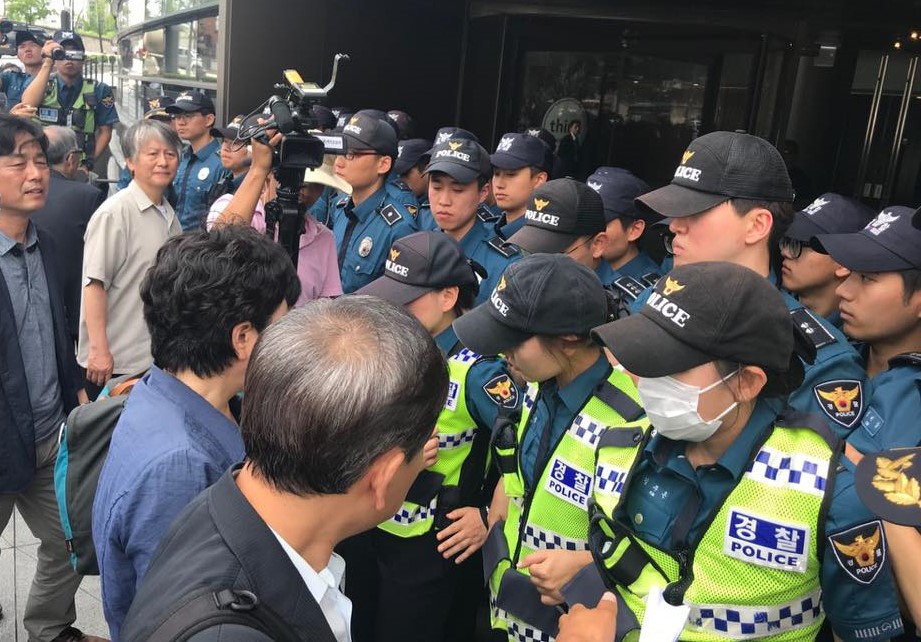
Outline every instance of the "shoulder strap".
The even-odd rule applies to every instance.
[[[488,245],[494,250],[506,258],[511,258],[517,254],[517,250],[516,246],[508,244],[507,241],[500,236],[496,235],[488,241]]]
[[[627,275],[622,275],[611,284],[618,290],[625,295],[630,302],[636,300],[646,288],[642,283]]]
[[[775,421],[776,426],[782,428],[807,428],[812,430],[822,437],[826,442],[832,451],[836,451],[841,442],[823,418],[819,415],[813,413],[797,411],[791,407],[787,407]]]
[[[913,366],[921,369],[921,352],[910,352],[908,353],[904,353],[897,355],[889,360],[889,367],[900,366]]]
[[[393,204],[388,204],[379,210],[379,214],[390,227],[393,226],[403,219],[403,216]]]
[[[616,411],[627,421],[634,421],[643,416],[644,412],[643,408],[635,401],[630,397],[612,384],[606,379],[595,387],[594,395],[607,405]]]
[[[815,350],[837,342],[837,338],[833,335],[811,311],[804,307],[798,307],[789,312],[797,328],[800,339],[804,341],[807,345],[811,344]]]
[[[148,638],[146,642],[177,642],[184,641],[196,634],[210,628],[223,624],[237,624],[260,632],[279,642],[294,642],[300,638],[285,621],[280,618],[268,605],[261,603],[256,595],[249,591],[230,589],[216,590],[208,588],[192,594],[191,598],[184,602],[166,616]]]

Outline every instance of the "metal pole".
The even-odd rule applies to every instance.
[[[911,100],[918,62],[918,56],[914,56],[910,61],[904,88],[895,132],[886,173],[885,183],[881,197],[881,204],[888,204],[894,187],[899,158],[903,142],[903,136]]]
[[[862,196],[863,186],[866,176],[866,171],[876,127],[876,123],[889,59],[888,53],[880,56],[880,63],[870,109],[866,131],[855,183],[855,194],[858,198]]]

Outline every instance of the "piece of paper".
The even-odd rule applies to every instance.
[[[690,607],[685,605],[673,606],[665,601],[661,589],[654,586],[647,597],[646,607],[641,629],[639,642],[676,642],[687,622]]]

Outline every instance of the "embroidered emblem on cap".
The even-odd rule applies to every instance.
[[[398,157],[402,157],[403,155],[404,147],[406,146],[402,145],[398,145]]]
[[[148,105],[150,109],[156,109],[160,108],[160,102],[159,98],[155,98],[148,101]]]
[[[449,141],[448,144],[451,149],[452,150],[456,151],[462,144],[462,143],[458,141],[458,142]]]
[[[389,253],[390,259],[391,261],[395,261],[399,256],[401,252],[400,251],[395,249],[391,249]]]
[[[539,136],[541,130],[537,129],[530,129],[528,130],[527,131],[528,135],[535,137]]]
[[[539,199],[535,199],[534,202],[535,207],[538,211],[542,211],[550,202],[549,200]]]
[[[886,550],[885,535],[880,520],[875,520],[854,527],[845,531],[829,536],[829,540],[833,545],[832,549],[838,563],[850,577],[862,584],[871,584],[884,566],[886,558]]]
[[[602,185],[601,183],[589,181],[587,184],[590,188],[597,192],[601,189]]]
[[[451,132],[443,132],[438,134],[437,135],[435,145],[440,144],[448,140],[452,136]]]
[[[363,258],[367,257],[371,252],[373,245],[373,239],[369,236],[365,236],[361,241],[359,245],[358,252],[359,256]]]
[[[665,287],[663,289],[663,295],[668,296],[676,292],[683,290],[686,286],[681,284],[676,280],[675,280],[670,277],[666,277]]]
[[[889,228],[893,222],[897,221],[900,217],[900,215],[894,215],[889,212],[883,211],[872,221],[867,225],[866,229],[872,234],[877,236]]]
[[[680,164],[684,165],[694,156],[695,152],[686,150],[683,154],[682,157],[682,163]]]
[[[855,425],[860,415],[863,404],[862,383],[856,380],[833,380],[819,384],[814,387],[814,393],[825,414],[837,423],[849,428]]]
[[[506,281],[504,275],[503,275],[500,280],[495,290],[498,292],[503,291],[506,287]]]
[[[695,152],[691,151],[685,151],[682,157],[682,164],[675,170],[674,178],[681,178],[695,182],[699,182],[702,170],[686,166],[689,160],[694,156]]]
[[[826,205],[831,201],[819,197],[803,210],[807,215],[812,215],[816,213],[822,209]]]
[[[507,374],[503,374],[490,379],[483,387],[484,392],[498,405],[513,409],[517,404],[518,400],[518,391]]]
[[[916,478],[908,476],[905,471],[911,467],[915,455],[912,453],[893,460],[883,457],[876,457],[877,471],[872,480],[873,486],[883,494],[885,499],[891,503],[902,506],[921,505],[921,485]]]
[[[176,102],[185,101],[187,101],[194,102],[194,98],[191,93],[185,92],[184,92],[177,97]]]
[[[502,152],[509,151],[513,143],[514,138],[510,137],[503,137],[498,144],[497,151]]]

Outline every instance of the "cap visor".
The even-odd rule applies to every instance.
[[[165,108],[167,113],[173,114],[190,112],[201,111],[205,109],[204,107],[197,105],[192,104],[182,105],[178,104],[174,104],[169,106]]]
[[[144,116],[145,119],[170,119],[170,115],[165,108],[159,108],[148,111]]]
[[[563,253],[574,241],[578,239],[580,235],[558,233],[531,225],[525,225],[508,239],[507,243],[516,245],[530,254],[541,253],[554,254]]]
[[[834,260],[848,269],[860,272],[885,272],[911,269],[915,266],[862,232],[847,234],[823,234],[816,237],[817,241]]]
[[[463,184],[468,184],[474,182],[477,178],[478,174],[476,170],[450,161],[437,161],[430,164],[426,169],[426,173],[437,172],[441,172],[446,174],[457,181]]]
[[[355,294],[368,295],[375,296],[398,305],[405,305],[434,289],[429,287],[412,285],[400,282],[385,275],[378,278],[355,292]]]
[[[670,184],[636,198],[635,203],[641,213],[652,214],[662,217],[677,218],[691,216],[712,208],[719,204],[729,200],[728,196],[704,192],[691,189],[678,185]]]
[[[786,232],[786,236],[792,239],[803,242],[808,242],[814,237],[819,235],[828,233],[828,230],[822,228],[811,220],[801,216],[796,216]]]
[[[519,169],[526,166],[531,166],[528,161],[506,153],[501,152],[490,155],[490,161],[494,168],[510,170]]]
[[[237,130],[229,128],[221,128],[215,127],[210,130],[211,135],[214,137],[218,137],[229,140],[234,140],[237,134]]]
[[[522,343],[530,338],[534,334],[513,329],[501,323],[492,315],[490,302],[485,302],[454,321],[453,327],[460,341],[469,349],[477,353],[489,356],[499,354]]]
[[[709,355],[678,340],[649,318],[640,313],[595,328],[592,332],[593,337],[607,348],[627,371],[637,376],[650,378],[676,374],[714,360],[713,356]]]

